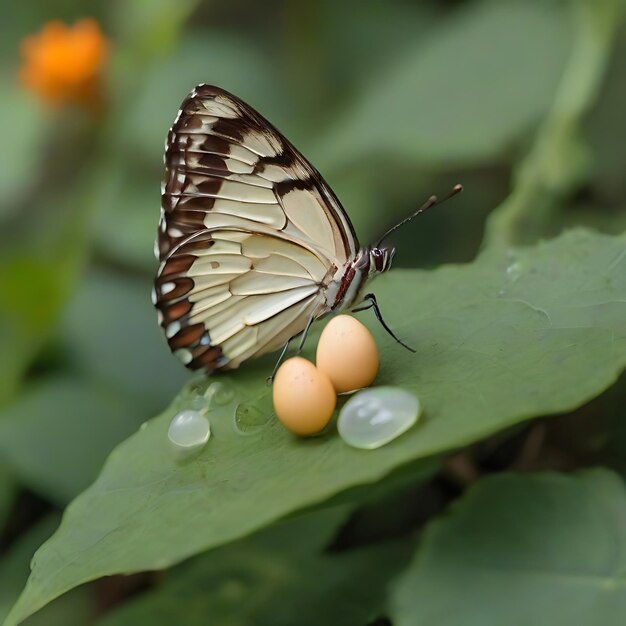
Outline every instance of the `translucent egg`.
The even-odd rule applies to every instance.
[[[275,377],[273,387],[273,403],[276,414],[285,428],[295,434],[305,436],[319,433],[328,424],[336,405],[336,393],[327,376],[316,368],[310,361],[300,357],[294,357],[285,361],[278,370]]]
[[[181,411],[175,415],[170,424],[168,431],[168,438],[178,451],[194,452],[202,448],[207,442],[210,436],[210,427],[208,419],[198,411],[189,409]]]
[[[316,361],[317,368],[326,374],[338,393],[350,391],[369,386],[374,380],[378,371],[379,361],[378,350],[374,339],[369,330],[360,322],[350,315],[338,315],[328,323],[321,334],[317,348]]]
[[[354,447],[365,449],[373,449],[383,446],[407,431],[417,420],[421,413],[421,407],[417,396],[405,390],[394,387],[379,387],[360,391],[348,400],[341,410],[339,415],[337,427],[340,435],[345,442]]]

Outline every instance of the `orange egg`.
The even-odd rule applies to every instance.
[[[273,401],[276,414],[285,428],[295,434],[305,436],[319,433],[328,424],[336,405],[336,394],[333,386],[326,375],[320,371],[309,361],[300,357],[294,357],[287,360],[281,365],[276,374],[273,385]]]
[[[378,351],[374,338],[370,332],[363,324],[353,317],[348,315],[338,315],[328,323],[321,334],[317,348],[316,361],[317,368],[327,376],[338,393],[356,390],[370,385],[374,380],[378,371],[379,361]]]

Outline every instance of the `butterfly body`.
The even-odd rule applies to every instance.
[[[327,304],[331,312],[340,312],[351,308],[362,301],[366,289],[372,279],[379,274],[390,269],[395,249],[389,248],[367,247],[359,250],[353,259],[339,269],[328,286],[326,292]]]
[[[320,317],[351,308],[362,299],[368,281],[390,267],[394,249],[375,246],[360,248],[351,223],[338,200],[316,169],[266,120],[238,98],[218,88],[201,84],[186,97],[167,137],[161,214],[155,252],[160,264],[152,296],[170,349],[191,369],[232,369],[249,359],[278,349]]]

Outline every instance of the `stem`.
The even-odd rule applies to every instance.
[[[556,93],[552,108],[539,128],[532,148],[516,169],[514,187],[510,195],[492,214],[487,222],[484,247],[509,247],[519,243],[540,232],[553,213],[562,203],[565,197],[585,179],[589,170],[589,155],[587,146],[581,136],[580,125],[582,119],[595,102],[608,62],[614,38],[624,7],[623,0],[575,0],[576,29],[573,48]]]

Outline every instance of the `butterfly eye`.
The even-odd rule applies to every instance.
[[[382,251],[378,248],[374,248],[372,252],[375,257],[381,257],[382,255]]]

